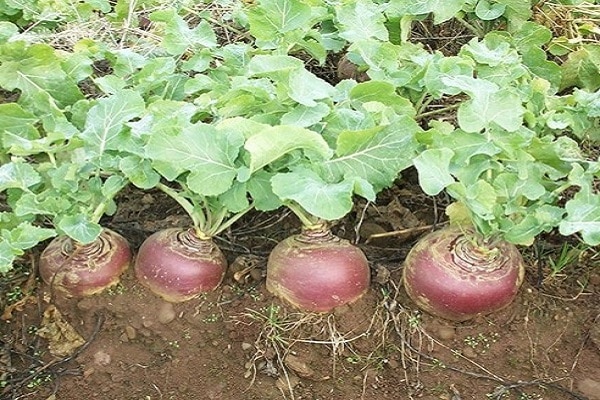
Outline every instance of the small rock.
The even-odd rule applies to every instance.
[[[477,354],[473,348],[467,346],[462,349],[462,355],[469,358],[476,358],[477,356]]]
[[[171,322],[175,319],[176,315],[174,308],[172,303],[164,302],[161,306],[158,312],[158,318],[157,316],[158,321],[162,324],[167,324]]]
[[[306,362],[302,361],[299,357],[290,354],[285,357],[284,362],[286,366],[295,372],[301,377],[307,378],[314,375],[314,371],[308,366]]]
[[[247,351],[251,349],[252,349],[253,345],[249,343],[245,342],[244,341],[241,345],[241,347],[243,351]]]
[[[438,335],[440,339],[446,340],[450,340],[454,339],[456,335],[456,331],[454,327],[446,326],[440,326],[438,329]]]
[[[127,337],[129,340],[133,340],[137,337],[137,333],[135,328],[129,325],[125,327],[125,333]]]
[[[101,366],[106,366],[110,364],[111,362],[111,358],[110,354],[109,354],[103,350],[99,350],[99,351],[95,353],[93,357],[94,359],[94,364]]]
[[[600,382],[588,378],[580,381],[576,384],[577,389],[585,396],[590,400],[600,400]]]

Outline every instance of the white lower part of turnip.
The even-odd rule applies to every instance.
[[[157,232],[146,239],[140,248],[135,262],[135,273],[138,280],[154,293],[171,302],[182,302],[193,298],[204,292],[212,291],[219,286],[226,272],[227,262],[224,255],[211,239],[201,239],[196,236],[193,229],[184,229],[172,228]]]
[[[132,256],[130,248],[126,239],[112,230],[104,229],[96,240],[88,244],[80,244],[66,236],[60,236],[51,241],[41,254],[39,266],[40,276],[46,284],[68,296],[89,296],[100,292],[109,287],[118,283],[121,275],[130,265]]]
[[[300,309],[313,312],[328,312],[336,307],[356,301],[368,290],[370,283],[370,272],[367,259],[361,250],[347,241],[334,236],[329,232],[316,232],[306,231],[301,234],[292,236],[279,243],[272,251],[268,259],[266,285],[269,291]]]
[[[509,305],[516,296],[524,277],[524,265],[522,257],[516,246],[504,241],[497,241],[487,244],[473,232],[465,232],[455,227],[449,227],[431,233],[422,238],[409,253],[404,263],[403,278],[404,287],[408,295],[420,308],[429,313],[449,320],[462,321],[497,311]]]

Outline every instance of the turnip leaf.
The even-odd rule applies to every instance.
[[[102,228],[98,223],[93,222],[86,216],[82,214],[78,214],[76,215],[67,215],[59,217],[56,225],[59,230],[78,242],[83,244],[90,243],[96,239],[100,235]]]
[[[393,124],[361,131],[343,131],[338,137],[335,157],[322,163],[322,167],[329,181],[340,181],[347,177],[359,177],[371,183],[376,191],[388,186],[397,178],[399,172],[410,166],[416,151],[415,135],[420,129],[413,119],[404,116],[399,118]]]
[[[479,0],[475,9],[475,12],[478,17],[483,20],[492,20],[502,16],[506,8],[506,5],[498,3],[491,4],[488,0]]]
[[[454,182],[454,179],[450,173],[449,169],[451,160],[454,155],[453,151],[446,148],[440,149],[429,149],[422,152],[414,158],[413,162],[418,171],[419,179],[419,184],[425,193],[432,196],[439,194],[445,187]]]
[[[43,228],[35,226],[28,222],[22,222],[16,227],[10,230],[2,230],[2,237],[7,240],[11,247],[15,249],[25,250],[33,247],[38,244],[38,243],[57,235],[54,229]]]
[[[388,40],[388,32],[384,24],[385,19],[382,6],[377,4],[370,0],[359,0],[343,4],[337,11],[337,17],[339,28],[339,35],[350,42],[359,40],[372,38],[384,41]]]
[[[254,7],[248,11],[248,16],[250,28],[250,33],[256,38],[263,41],[268,41],[272,40],[278,36],[297,29],[302,30],[312,25],[312,18],[311,5],[306,2],[295,0],[264,0],[260,2],[260,7]]]
[[[84,97],[72,78],[63,71],[60,59],[52,47],[44,44],[36,44],[28,46],[23,41],[17,41],[3,45],[0,55],[0,86],[6,90],[20,89],[25,100],[35,101],[35,96],[43,92],[48,93],[60,108],[69,105]]]
[[[171,55],[182,55],[187,49],[194,50],[203,47],[213,48],[217,46],[217,41],[216,36],[210,25],[207,21],[202,20],[193,28],[189,28],[186,21],[176,13],[178,12],[173,8],[152,12],[149,16],[149,20],[165,24],[165,31],[162,37],[162,45]]]
[[[385,12],[389,15],[397,16],[412,15],[417,16],[427,14],[432,12],[434,16],[434,23],[438,24],[453,18],[463,7],[468,2],[465,0],[391,0],[389,3],[389,7]]]
[[[101,156],[106,150],[120,150],[123,146],[123,132],[124,124],[134,118],[138,117],[144,112],[145,104],[140,94],[132,90],[125,90],[109,97],[98,100],[97,104],[91,108],[87,116],[85,125],[85,129],[81,134],[87,149],[92,156]]]
[[[575,233],[580,232],[584,241],[588,244],[595,246],[600,244],[600,195],[593,193],[589,187],[583,187],[571,200],[567,201],[565,208],[567,212],[566,218],[560,223],[559,227],[560,233],[567,236]]]
[[[38,183],[41,181],[41,176],[30,164],[23,162],[10,162],[0,166],[0,192],[1,192],[9,188],[17,188],[25,190],[29,187]]]
[[[350,180],[346,180],[339,183],[327,183],[315,173],[307,169],[302,169],[293,172],[281,173],[274,176],[271,181],[274,193],[284,200],[293,200],[302,206],[302,208],[312,215],[327,220],[335,220],[343,217],[352,209],[353,203],[352,199],[354,183]]]
[[[295,150],[308,150],[307,155],[317,160],[327,159],[331,157],[332,151],[321,135],[313,131],[295,126],[287,126],[282,125],[267,128],[247,139],[244,145],[245,149],[251,154],[250,169],[253,172],[258,170],[288,153]]]
[[[39,133],[33,124],[39,120],[34,114],[23,109],[22,106],[16,103],[7,103],[3,104],[0,104],[0,130],[3,134],[3,145],[7,148],[6,135],[13,135],[28,140],[38,139]]]
[[[217,131],[215,127],[207,124],[198,123],[184,128],[179,133],[172,135],[161,130],[154,131],[146,146],[147,155],[153,160],[165,163],[180,174],[189,170],[187,183],[192,191],[205,196],[213,196],[221,194],[228,190],[237,174],[235,160],[243,143],[242,135],[227,134]]]

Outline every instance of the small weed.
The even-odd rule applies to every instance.
[[[465,344],[473,349],[481,349],[481,353],[484,353],[490,348],[491,344],[497,342],[499,335],[498,333],[491,333],[487,335],[480,332],[477,336],[468,336],[463,339]]]
[[[354,355],[346,357],[346,362],[347,362],[354,365],[359,364],[361,360],[360,356],[356,355]]]
[[[22,299],[24,295],[22,291],[20,286],[14,286],[6,295],[7,299],[9,303],[15,303],[21,299]]]
[[[219,319],[219,314],[215,313],[211,313],[203,318],[202,321],[206,323],[214,323],[218,321]]]
[[[563,243],[559,254],[554,254],[556,258],[552,257],[548,257],[548,263],[551,270],[550,277],[555,277],[563,273],[566,268],[571,265],[578,261],[580,257],[586,250],[587,246],[581,244],[576,246],[574,246],[568,243]]]
[[[39,375],[34,377],[30,380],[26,386],[30,389],[34,389],[37,388],[45,383],[50,382],[52,379],[51,375],[46,374],[44,375]]]
[[[121,295],[126,292],[126,287],[120,282],[119,282],[115,285],[114,285],[107,289],[107,291],[108,295],[113,296]]]
[[[415,315],[411,315],[408,319],[408,325],[413,329],[415,329],[419,327],[421,323],[421,319],[420,314],[413,314]]]
[[[168,345],[171,347],[175,349],[178,349],[180,346],[178,341],[176,340],[174,341],[170,341],[169,340]]]
[[[446,365],[440,360],[436,358],[435,357],[432,361],[432,368],[435,369],[442,369],[446,368]]]

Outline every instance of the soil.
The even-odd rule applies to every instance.
[[[81,299],[65,299],[34,279],[36,252],[23,260],[22,277],[11,282],[21,290],[20,300],[7,305],[1,327],[0,367],[2,399],[70,400],[89,399],[157,400],[176,399],[281,399],[342,400],[377,399],[591,399],[600,400],[600,270],[597,249],[587,249],[561,271],[551,274],[550,259],[556,257],[565,239],[549,234],[535,246],[522,250],[528,262],[526,279],[514,303],[502,311],[465,322],[449,322],[418,311],[401,286],[402,260],[417,238],[442,220],[444,199],[430,199],[413,188],[399,184],[383,193],[376,205],[357,203],[356,211],[334,227],[334,233],[358,243],[370,260],[373,276],[371,290],[359,301],[326,314],[309,314],[294,309],[266,292],[264,279],[267,255],[279,239],[298,232],[299,225],[293,216],[282,211],[249,215],[218,240],[231,264],[223,284],[217,290],[181,304],[166,303],[137,283],[130,267],[118,285],[101,294]],[[118,212],[102,222],[130,239],[134,250],[153,232],[163,228],[188,225],[188,220],[175,203],[158,193],[143,194],[131,188],[122,195]]]

